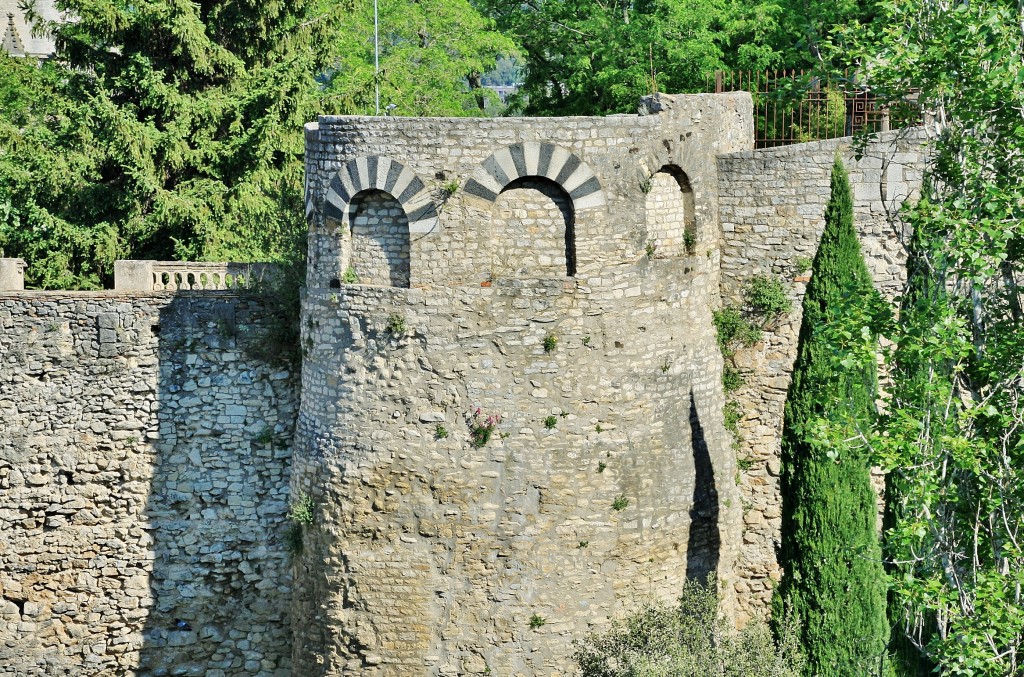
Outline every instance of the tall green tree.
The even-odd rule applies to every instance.
[[[640,96],[655,92],[704,92],[716,68],[765,68],[777,63],[777,53],[767,42],[774,31],[780,8],[776,0],[737,1],[731,0],[618,0],[610,3],[591,0],[479,0],[479,5],[520,45],[526,64],[518,109],[528,114],[551,115],[592,115],[635,111]]]
[[[1024,316],[1018,282],[1024,260],[1024,26],[1024,6],[1016,0],[983,0],[967,3],[938,0],[907,0],[882,3],[883,18],[862,34],[861,56],[864,74],[893,107],[915,99],[928,114],[922,121],[935,150],[920,201],[904,215],[914,232],[912,281],[891,337],[898,347],[889,357],[893,382],[886,410],[870,438],[880,464],[889,470],[892,521],[886,535],[887,553],[895,568],[896,628],[946,675],[1019,675],[1024,667]]]
[[[780,562],[784,572],[776,600],[776,614],[789,607],[800,621],[802,637],[808,661],[807,675],[843,677],[869,673],[884,651],[888,633],[886,618],[886,586],[877,527],[877,498],[871,483],[869,452],[864,444],[830,445],[817,433],[818,421],[834,406],[844,407],[844,417],[853,427],[869,425],[874,416],[875,366],[868,358],[839,360],[824,333],[831,325],[846,324],[845,312],[853,300],[870,298],[875,294],[853,224],[852,198],[846,172],[838,156],[833,166],[831,196],[826,209],[825,226],[804,300],[798,352],[785,410],[782,446],[782,542]]]
[[[114,258],[277,260],[297,254],[303,233],[303,125],[320,114],[373,113],[375,83],[398,114],[480,114],[467,79],[491,66],[498,54],[511,48],[465,0],[382,1],[382,71],[374,83],[372,3],[363,0],[329,3],[322,0],[272,0],[265,2],[158,0],[57,0],[57,8],[77,20],[44,26],[55,35],[58,56],[35,74],[6,58],[0,80],[4,118],[0,128],[0,250],[28,260],[27,282],[38,287],[88,287],[110,282]]]

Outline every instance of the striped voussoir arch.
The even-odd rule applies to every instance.
[[[422,234],[432,232],[438,224],[436,207],[423,181],[409,168],[395,160],[382,156],[358,157],[345,163],[331,180],[325,200],[324,211],[325,218],[335,220],[348,227],[349,206],[353,198],[360,192],[366,190],[379,190],[390,194],[401,204],[408,220],[410,234]]]
[[[494,153],[483,162],[465,186],[465,192],[490,202],[494,201],[506,185],[519,178],[533,176],[548,178],[561,186],[572,200],[576,211],[606,205],[606,198],[599,181],[590,167],[571,151],[547,142],[526,142],[506,147]]]

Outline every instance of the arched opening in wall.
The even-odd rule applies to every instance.
[[[666,165],[651,177],[649,190],[646,201],[647,245],[653,247],[656,256],[669,257],[692,254],[696,248],[697,240],[693,191],[687,175],[676,166]]]
[[[362,284],[401,287],[410,287],[410,242],[408,218],[401,204],[390,193],[373,189],[360,192],[350,202],[351,253],[345,275],[351,275]]]
[[[492,272],[493,276],[534,277],[575,276],[576,271],[576,258],[574,212],[571,198],[558,184],[546,178],[531,176],[514,180],[503,189],[495,202],[492,212],[491,244],[492,248]]]

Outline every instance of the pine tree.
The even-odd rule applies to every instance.
[[[783,469],[782,484],[783,503],[781,563],[784,574],[775,602],[777,618],[786,607],[798,618],[808,662],[807,675],[844,677],[875,673],[889,635],[886,619],[886,587],[876,523],[878,506],[870,477],[870,463],[864,445],[829,446],[815,432],[817,424],[841,407],[844,421],[866,424],[873,416],[876,375],[873,361],[868,356],[852,360],[830,345],[826,332],[849,316],[849,307],[875,295],[853,226],[852,201],[847,173],[838,156],[832,170],[831,196],[824,215],[826,223],[804,302],[798,352],[785,411],[782,450]]]
[[[292,260],[303,248],[303,125],[321,114],[374,114],[373,3],[368,0],[242,0],[56,0],[56,9],[75,20],[41,25],[54,35],[58,54],[37,73],[0,58],[0,252],[28,260],[27,283],[48,288],[95,287],[110,283],[116,258],[212,260]],[[466,0],[381,0],[380,86],[382,107],[392,103],[399,115],[480,114],[465,77],[491,68],[497,55],[513,48]]]

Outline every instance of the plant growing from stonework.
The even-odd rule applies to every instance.
[[[800,621],[802,642],[807,655],[809,674],[837,677],[873,673],[885,650],[890,630],[886,618],[886,583],[877,529],[877,498],[871,482],[870,450],[862,443],[835,444],[818,434],[818,420],[838,408],[853,441],[875,418],[876,372],[873,354],[842,357],[829,343],[829,330],[845,323],[849,307],[869,301],[875,294],[853,225],[852,198],[846,171],[837,156],[832,171],[832,193],[825,212],[825,227],[804,301],[797,356],[785,409],[782,445],[782,539],[779,561],[784,573],[774,601],[777,614],[788,606]]]
[[[529,627],[535,630],[540,628],[544,626],[547,622],[545,618],[537,614],[533,614],[530,619],[529,623]]]
[[[348,266],[344,272],[340,281],[345,284],[359,284],[359,277],[355,270],[353,266]]]
[[[395,336],[401,336],[406,333],[407,327],[405,317],[398,313],[393,313],[388,316],[386,327],[389,333]]]
[[[557,347],[558,343],[558,336],[552,333],[548,333],[544,338],[542,344],[545,353],[550,353],[554,351]]]
[[[285,548],[289,555],[294,558],[301,556],[304,550],[304,539],[303,528],[301,524],[296,522],[289,522],[284,534],[284,542]]]
[[[683,242],[687,253],[692,254],[694,253],[696,247],[697,241],[696,233],[693,231],[688,229],[683,232]]]
[[[444,199],[447,199],[454,195],[460,188],[460,183],[458,179],[452,179],[444,184],[441,189]]]
[[[713,312],[713,322],[717,331],[717,342],[724,357],[731,357],[740,348],[753,346],[760,341],[763,336],[763,330],[756,322],[746,317],[738,307],[729,305]]]
[[[623,495],[618,495],[612,502],[611,506],[613,510],[617,511],[621,511],[625,509],[629,505],[630,501],[627,497]]]
[[[482,448],[488,443],[501,420],[500,414],[486,414],[478,407],[473,411],[469,417],[470,442],[472,447],[477,448]]]
[[[301,491],[289,504],[289,519],[298,524],[303,525],[312,525],[315,520],[315,503],[310,495]]]
[[[558,419],[555,415],[549,415],[543,419],[543,423],[545,428],[550,430],[556,428]]]
[[[787,295],[784,284],[777,278],[765,275],[759,275],[750,279],[744,288],[743,294],[745,302],[753,314],[757,315],[769,321],[790,312],[792,308],[792,302]]]
[[[441,424],[437,424],[435,428],[435,433],[434,435],[435,439],[445,439],[449,436],[449,432],[445,426]]]

